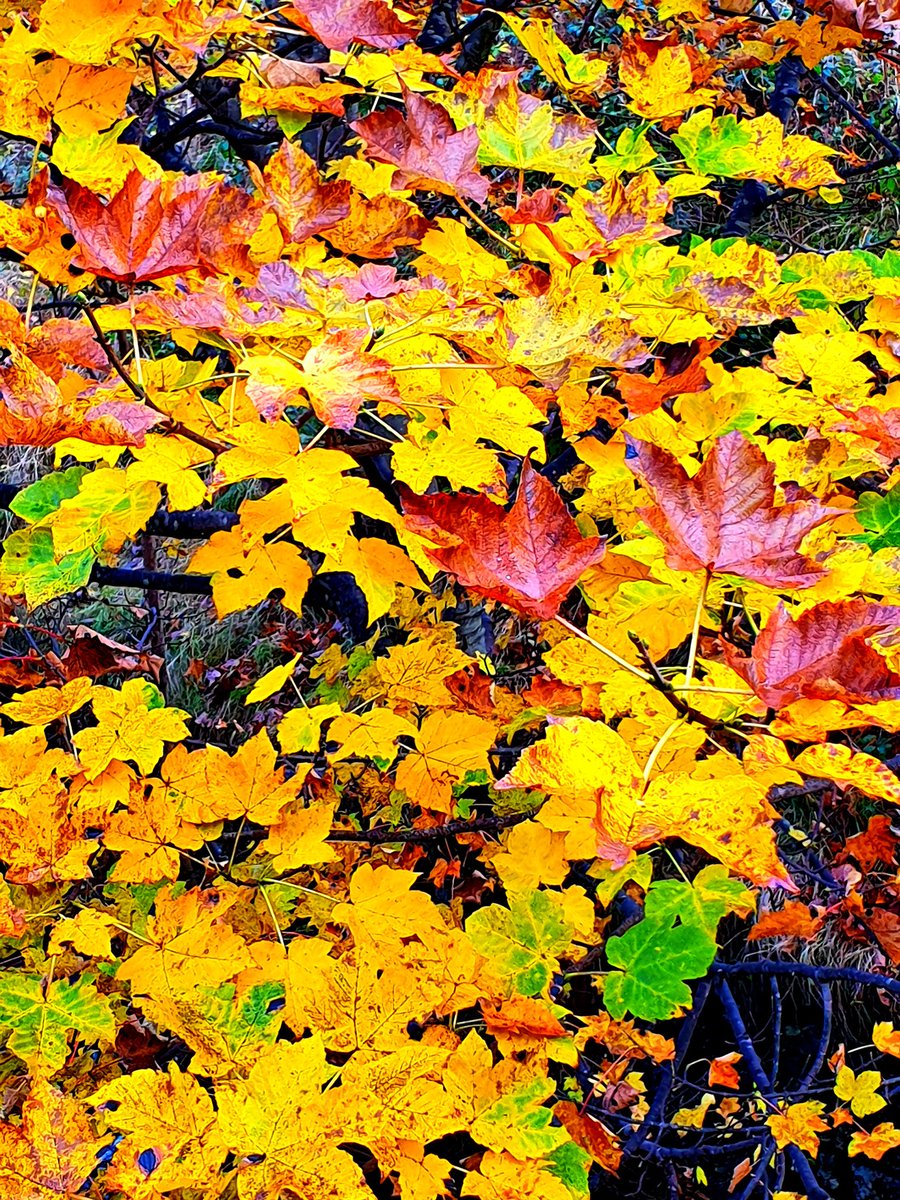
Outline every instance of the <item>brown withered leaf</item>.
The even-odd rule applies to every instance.
[[[896,847],[900,839],[893,831],[891,818],[883,813],[870,817],[865,831],[846,839],[841,856],[851,856],[865,873],[869,873],[879,861],[887,866],[893,866]]]

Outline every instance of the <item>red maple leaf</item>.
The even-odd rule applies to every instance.
[[[124,282],[148,281],[194,269],[204,262],[202,243],[209,235],[210,211],[217,198],[217,190],[205,176],[179,177],[174,180],[150,180],[134,169],[128,175],[122,187],[107,203],[88,189],[70,180],[65,180],[62,186],[49,189],[48,196],[57,208],[60,218],[78,242],[77,265],[98,275]]]
[[[396,12],[383,0],[293,0],[294,13],[290,14],[299,25],[329,49],[346,52],[354,42],[385,50],[399,47],[412,40],[416,30],[412,25],[399,19]]]
[[[375,112],[350,126],[365,142],[370,156],[400,168],[395,180],[403,187],[433,189],[448,195],[464,194],[483,204],[488,194],[488,181],[477,170],[479,135],[474,125],[457,131],[449,114],[440,106],[404,89],[407,118],[394,108]]]
[[[655,445],[628,440],[633,456],[627,461],[652,492],[657,506],[639,509],[644,520],[666,545],[666,563],[678,570],[704,570],[736,575],[773,587],[805,588],[815,583],[825,572],[795,549],[809,530],[840,513],[811,500],[775,507],[774,468],[760,449],[735,430],[715,442],[698,473],[691,478],[675,458]]]
[[[726,643],[724,647],[727,663],[743,677],[765,703],[777,709],[802,698],[817,699],[836,699],[850,703],[900,697],[900,677],[869,642],[874,636],[900,630],[900,606],[879,605],[860,598],[839,602],[825,602],[808,609],[793,621],[782,603],[775,609],[756,641],[748,658]]]
[[[483,495],[415,495],[404,488],[402,499],[409,528],[436,543],[438,548],[426,550],[432,559],[473,592],[501,602],[524,615],[541,619],[552,619],[582,573],[603,556],[604,548],[599,538],[583,538],[555,489],[525,460],[515,501],[508,512]]]

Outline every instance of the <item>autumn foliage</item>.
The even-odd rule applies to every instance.
[[[788,248],[756,233],[768,210],[835,215],[861,177],[892,181],[900,148],[829,79],[900,68],[900,10],[892,3],[660,0],[548,5],[411,0],[26,0],[1,6],[0,427],[7,518],[0,569],[0,1198],[228,1200],[574,1200],[619,1195],[828,1197],[861,1157],[875,1163],[900,1147],[890,1063],[900,1057],[900,890],[893,819],[900,800],[900,257],[896,250]],[[173,648],[202,628],[229,638],[230,662],[176,659]],[[110,637],[112,608],[127,612],[135,637]]]

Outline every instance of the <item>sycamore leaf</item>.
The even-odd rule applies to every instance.
[[[92,699],[93,684],[90,678],[78,677],[64,684],[59,688],[36,688],[28,692],[14,693],[12,701],[0,707],[0,712],[20,724],[45,726],[77,711]]]
[[[109,818],[103,833],[103,842],[107,849],[120,853],[111,877],[121,881],[144,884],[178,879],[183,859],[178,850],[200,850],[204,844],[202,833],[195,827],[185,823],[163,788],[155,786],[149,793],[130,797],[127,811],[118,811]]]
[[[141,1185],[148,1175],[142,1159],[151,1146],[153,1158],[152,1178],[155,1188],[161,1191],[199,1185],[204,1179],[211,1188],[227,1150],[218,1129],[211,1099],[193,1075],[182,1073],[174,1062],[167,1071],[139,1070],[104,1085],[91,1096],[91,1102],[112,1128],[125,1133],[107,1177],[109,1186],[129,1192]]]
[[[640,510],[642,516],[666,546],[668,565],[679,570],[705,570],[737,575],[773,587],[811,587],[824,572],[796,549],[801,539],[814,528],[837,513],[813,501],[775,506],[774,468],[761,451],[736,430],[715,441],[698,473],[690,478],[678,462],[666,452],[648,443],[630,443],[635,456],[628,462],[650,488],[657,507]]]
[[[97,557],[90,548],[57,556],[51,530],[42,528],[15,531],[4,541],[4,552],[0,565],[0,589],[11,595],[24,595],[29,605],[35,607],[55,598],[72,592],[86,585]]]
[[[691,775],[675,772],[659,773],[647,783],[631,749],[621,734],[603,723],[582,717],[550,718],[544,739],[526,748],[513,769],[494,786],[501,791],[520,786],[540,789],[551,794],[535,818],[549,829],[565,832],[567,858],[599,857],[614,867],[624,867],[635,851],[667,837],[678,837],[702,847],[726,865],[761,885],[794,887],[778,857],[770,824],[777,815],[766,799],[767,785],[741,772],[734,760],[726,756],[709,759]]]
[[[805,610],[793,619],[783,604],[778,605],[756,639],[750,657],[742,656],[726,643],[724,648],[728,664],[744,678],[764,702],[777,709],[803,698],[822,700],[838,699],[848,703],[900,697],[900,677],[872,644],[875,639],[900,628],[900,606],[882,605],[859,598],[836,603],[827,601]]]
[[[246,1078],[222,1082],[215,1088],[219,1127],[226,1146],[239,1157],[240,1192],[245,1195],[276,1197],[292,1190],[306,1196],[339,1196],[348,1200],[363,1200],[370,1191],[359,1168],[347,1152],[339,1148],[342,1111],[339,1088],[323,1094],[321,1090],[334,1071],[326,1063],[322,1037],[315,1035],[292,1044],[279,1041],[254,1064]]]
[[[497,600],[529,616],[545,619],[553,617],[583,572],[602,557],[605,549],[598,538],[583,538],[554,488],[525,460],[514,504],[508,512],[481,495],[473,497],[440,495],[415,496],[405,490],[402,499],[410,529],[437,544],[434,548],[425,547],[429,556],[471,590]]]
[[[262,844],[261,849],[276,856],[272,868],[276,875],[299,866],[337,861],[337,853],[325,842],[333,827],[335,800],[302,807],[292,806],[282,813],[277,821],[270,824],[268,837]]]
[[[67,179],[60,189],[51,189],[50,195],[62,220],[79,244],[78,265],[105,277],[125,282],[157,279],[197,267],[204,261],[201,243],[211,220],[215,190],[203,176],[181,176],[172,181],[147,179],[137,170],[131,170],[121,188],[105,206],[93,192]]]
[[[534,1078],[516,1090],[505,1095],[481,1113],[471,1127],[472,1135],[476,1141],[496,1151],[506,1150],[518,1158],[533,1158],[546,1156],[569,1139],[565,1129],[553,1125],[553,1109],[541,1106],[554,1092],[549,1079]]]
[[[169,888],[159,892],[155,900],[156,915],[147,922],[147,940],[120,967],[118,977],[131,983],[132,995],[162,1000],[183,995],[199,985],[216,987],[252,964],[246,944],[222,918],[237,899],[233,891],[210,889],[205,891],[195,888],[176,897]]]
[[[894,1030],[892,1022],[886,1021],[876,1023],[873,1029],[873,1042],[876,1048],[883,1053],[887,1053],[900,1058],[900,1031]]]
[[[348,430],[354,426],[360,406],[366,399],[400,405],[400,394],[391,376],[387,361],[365,351],[371,336],[366,329],[340,331],[331,335],[310,349],[302,359],[300,382],[308,394],[315,413],[323,423],[337,429]]]
[[[177,742],[189,736],[185,721],[189,714],[181,710],[165,707],[162,695],[154,684],[141,680],[128,680],[119,690],[103,687],[95,688],[92,698],[92,705],[98,724],[75,733],[73,740],[79,751],[82,765],[89,779],[95,778],[113,761],[134,761],[144,773],[149,773],[161,757],[165,742]]]
[[[488,749],[493,745],[496,735],[495,725],[474,714],[437,712],[428,716],[414,736],[417,747],[403,758],[396,775],[397,786],[421,807],[449,813],[451,808],[451,787],[469,772],[489,771]]]
[[[510,1153],[489,1151],[482,1157],[478,1169],[467,1172],[462,1185],[464,1194],[482,1200],[571,1200],[572,1193],[562,1180],[551,1174],[547,1161],[533,1158],[524,1162]]]
[[[48,947],[48,955],[53,955],[63,953],[63,943],[70,943],[77,952],[84,955],[105,958],[111,958],[111,939],[116,934],[118,922],[106,913],[95,909],[86,908],[78,911],[75,916],[61,919],[54,928]]]
[[[188,994],[174,1000],[168,1010],[174,1033],[188,1044],[194,1053],[191,1065],[193,1073],[219,1077],[242,1072],[275,1042],[282,1025],[284,986],[275,980],[240,988],[235,983],[224,983],[215,988],[197,987]]]
[[[107,998],[99,994],[91,978],[83,974],[73,984],[66,980],[55,980],[44,989],[40,976],[6,974],[0,980],[0,1028],[8,1030],[7,1047],[12,1053],[25,1060],[39,1073],[53,1074],[62,1068],[69,1052],[69,1035],[74,1029],[84,1041],[111,1043],[115,1036],[116,1023]]]
[[[550,20],[529,19],[525,20],[505,13],[503,18],[526,50],[538,63],[546,75],[558,86],[575,97],[589,100],[605,85],[609,64],[602,58],[590,58],[584,54],[573,52],[557,35]]]
[[[620,937],[611,937],[606,944],[607,957],[612,966],[622,968],[606,976],[603,993],[605,1005],[615,1019],[621,1019],[627,1012],[644,1019],[667,1019],[691,1004],[691,992],[684,981],[704,975],[716,952],[715,927],[731,899],[727,888],[721,900],[709,902],[700,895],[691,896],[693,889],[679,881],[662,881],[652,885],[647,895],[644,918]],[[729,884],[723,876],[716,880],[719,887]],[[676,886],[666,887],[667,882]]]
[[[302,28],[315,37],[331,50],[348,51],[353,41],[381,49],[389,49],[403,45],[414,36],[414,30],[386,0],[292,0],[293,18]]]
[[[261,729],[256,735],[242,743],[232,756],[217,746],[208,745],[197,751],[187,752],[184,747],[176,747],[166,758],[160,772],[168,790],[168,803],[175,805],[181,819],[198,824],[241,818],[265,825],[276,821],[284,808],[297,799],[303,785],[305,769],[287,779],[284,767],[275,768],[276,750],[266,729]]]
[[[619,80],[631,99],[630,107],[640,116],[651,120],[674,117],[690,108],[714,104],[716,100],[716,92],[711,89],[695,86],[690,56],[686,45],[673,45],[632,37],[625,42],[619,64]]]
[[[239,528],[224,532],[217,532],[194,554],[188,569],[192,572],[211,573],[214,603],[219,617],[256,605],[276,589],[283,591],[284,606],[297,613],[302,610],[302,603],[312,573],[298,548],[285,541],[275,541],[270,544],[246,546]]]
[[[479,126],[480,143],[477,160],[484,165],[513,167],[522,170],[544,171],[563,182],[577,186],[586,182],[593,174],[590,164],[596,141],[596,125],[586,118],[572,115],[557,117],[550,103],[521,91],[513,79],[497,91]]]
[[[39,1077],[34,1078],[23,1104],[21,1119],[6,1117],[0,1127],[0,1193],[4,1198],[73,1197],[84,1194],[84,1187],[94,1172],[106,1139],[97,1137],[83,1102]]]
[[[851,1136],[848,1148],[848,1155],[852,1157],[862,1154],[874,1160],[880,1160],[887,1151],[900,1146],[900,1131],[892,1123],[887,1122],[876,1125],[871,1131],[855,1131]]]
[[[300,243],[315,234],[332,228],[351,214],[351,187],[346,181],[323,182],[315,164],[297,143],[285,140],[268,161],[263,171],[254,163],[247,164],[257,188],[271,204],[280,227],[288,241]]]

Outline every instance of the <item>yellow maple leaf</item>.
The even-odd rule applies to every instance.
[[[90,678],[84,676],[71,680],[60,687],[35,688],[27,692],[14,693],[12,700],[0,707],[0,712],[21,724],[45,726],[62,717],[71,715],[91,700],[94,685]]]
[[[830,1127],[822,1118],[825,1107],[824,1103],[816,1100],[784,1105],[779,1110],[768,1117],[766,1122],[780,1150],[791,1145],[796,1146],[814,1158],[817,1156],[819,1145],[818,1133],[825,1131]]]
[[[496,725],[474,714],[453,712],[435,712],[428,716],[414,735],[416,748],[405,756],[397,769],[396,785],[421,807],[449,813],[451,809],[452,785],[460,781],[470,772],[489,771],[487,752],[496,738]]]
[[[838,1070],[834,1090],[839,1099],[849,1101],[852,1113],[859,1117],[870,1115],[885,1107],[887,1102],[877,1091],[882,1081],[881,1073],[872,1070],[864,1071],[858,1075],[849,1067],[843,1066]]]
[[[166,707],[157,686],[143,680],[127,680],[119,690],[96,686],[91,698],[98,725],[76,732],[73,741],[78,750],[81,764],[88,779],[95,779],[112,761],[135,762],[143,773],[149,774],[162,755],[164,742],[178,742],[189,735],[185,722],[189,714],[179,709]]]
[[[104,1084],[89,1098],[109,1127],[124,1134],[108,1173],[109,1186],[128,1194],[138,1190],[148,1177],[142,1158],[148,1147],[152,1147],[154,1188],[162,1192],[183,1188],[213,1187],[227,1149],[218,1126],[211,1098],[193,1075],[182,1072],[176,1063],[170,1063],[167,1071],[141,1069]]]

